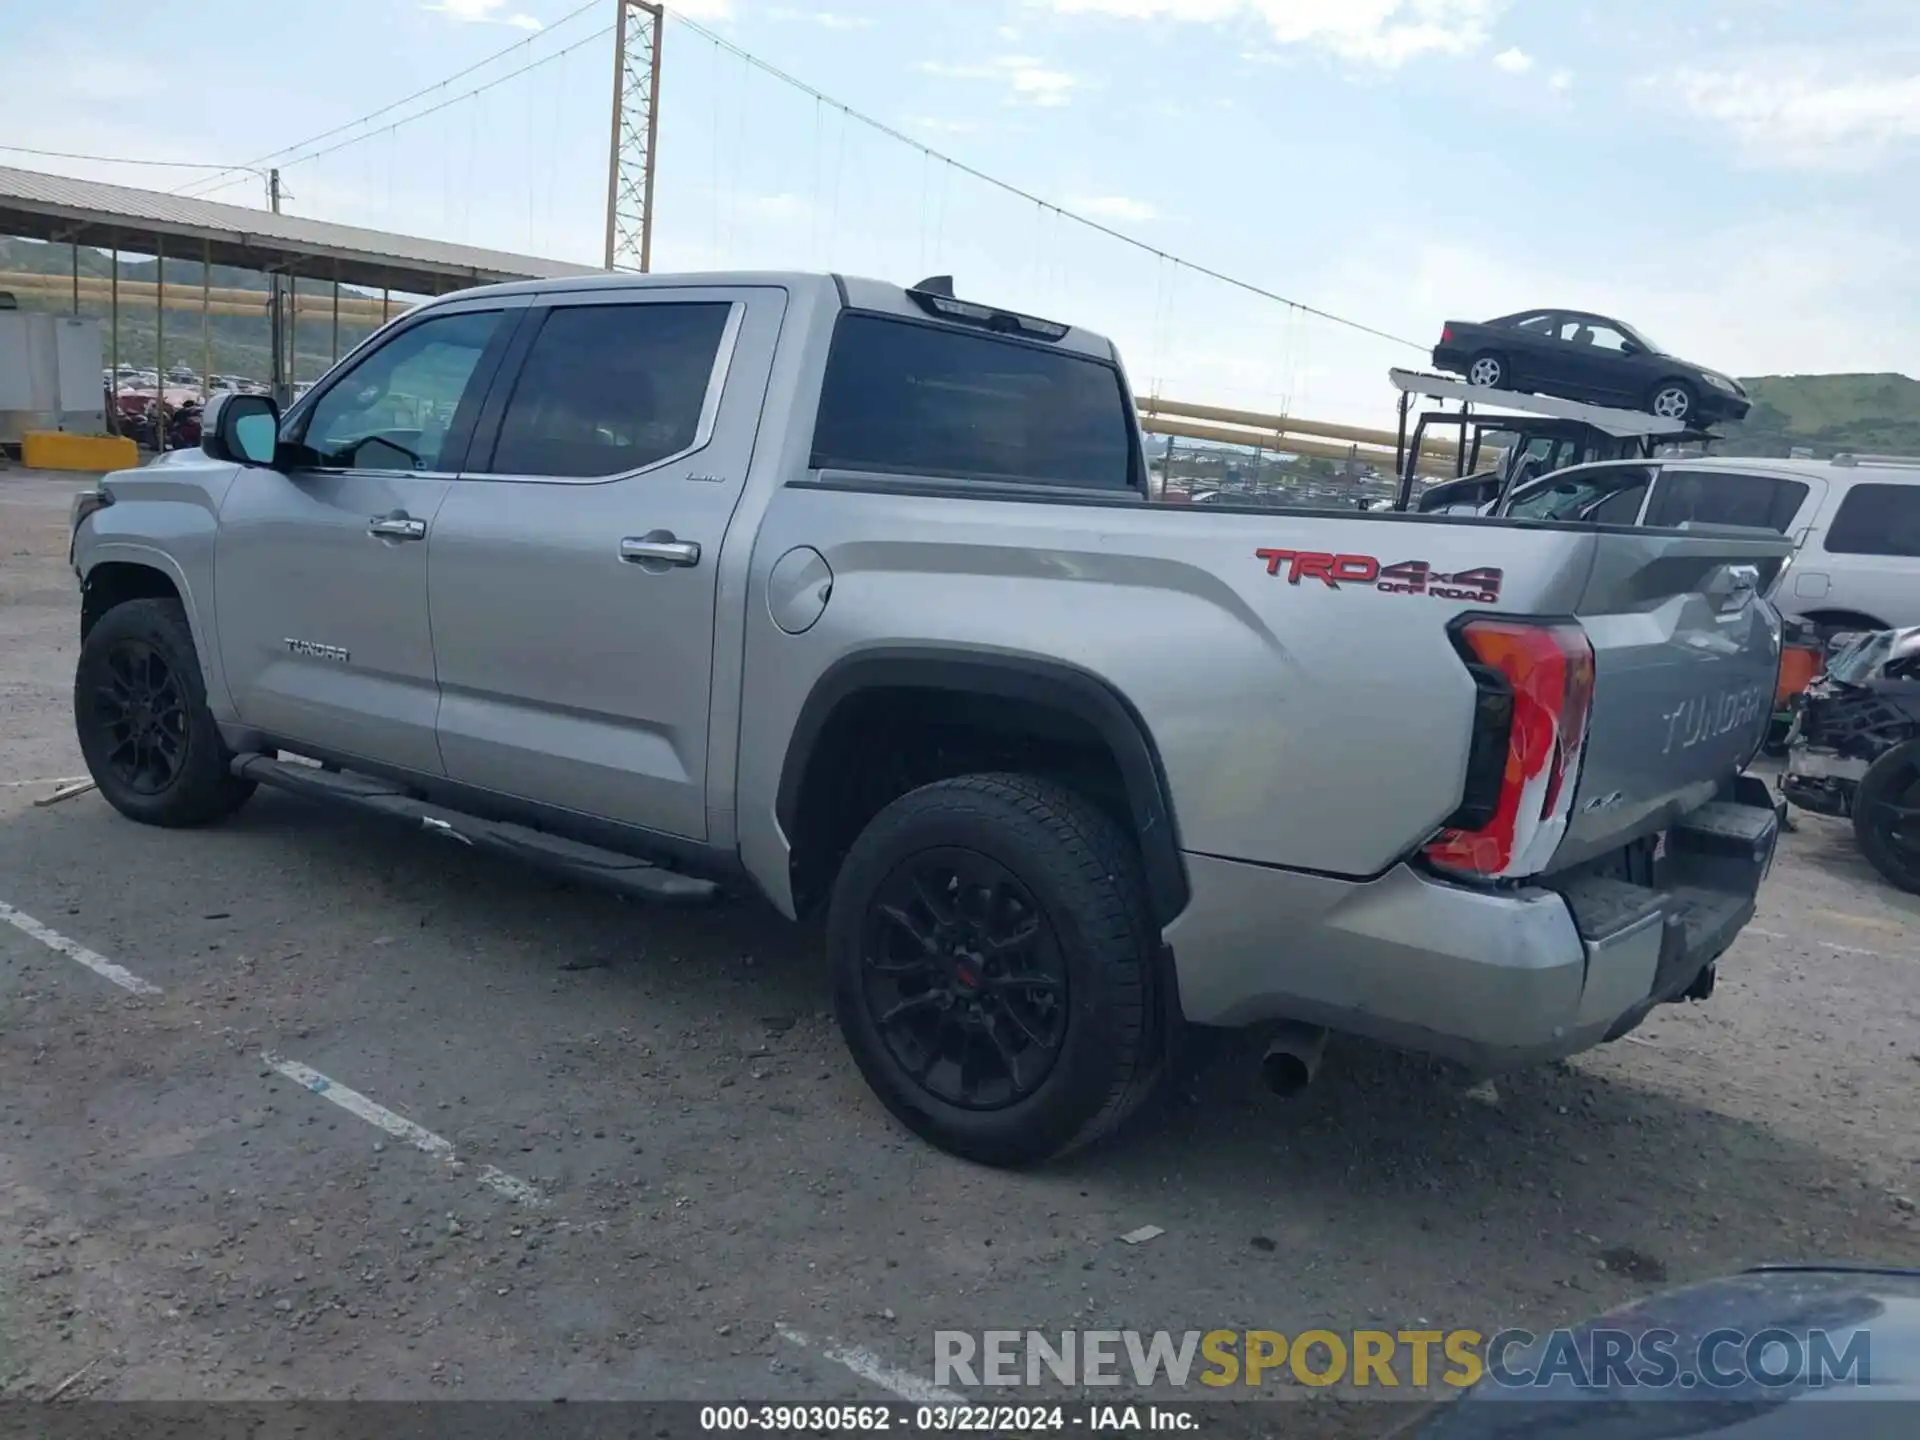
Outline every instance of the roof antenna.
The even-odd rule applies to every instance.
[[[951,299],[955,298],[954,281],[952,275],[939,275],[923,279],[911,288],[915,292]]]

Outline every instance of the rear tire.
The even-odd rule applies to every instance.
[[[1860,782],[1854,798],[1853,823],[1858,844],[1867,861],[1888,881],[1907,893],[1920,893],[1920,739],[1901,744],[1877,759]]]
[[[997,1167],[1032,1163],[1091,1142],[1115,1128],[1139,1107],[1161,1075],[1165,1045],[1143,868],[1136,847],[1114,822],[1083,796],[1058,784],[1014,774],[979,774],[934,783],[894,800],[860,833],[836,878],[827,925],[840,1028],[861,1072],[883,1103],[910,1130],[953,1154]]]
[[[166,827],[194,827],[227,817],[252,795],[255,785],[230,774],[231,759],[210,712],[189,622],[178,600],[142,599],[125,602],[99,617],[83,641],[74,684],[74,722],[86,764],[103,797],[120,813],[142,823]]]
[[[1511,389],[1511,373],[1505,357],[1493,351],[1485,351],[1473,356],[1467,368],[1466,377],[1469,384],[1478,388],[1501,389]]]

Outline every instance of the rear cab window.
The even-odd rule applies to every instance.
[[[951,325],[849,310],[837,320],[824,380],[811,461],[812,468],[1085,490],[1144,493],[1144,472],[1130,398],[1116,366],[1075,351]]]
[[[1920,558],[1920,484],[1857,483],[1848,490],[1829,525],[1823,546],[1828,553]]]

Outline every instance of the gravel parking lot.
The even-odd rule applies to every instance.
[[[1920,932],[1916,902],[1876,880],[1841,824],[1802,816],[1711,1003],[1664,1010],[1626,1044],[1469,1090],[1450,1072],[1359,1043],[1336,1046],[1316,1087],[1284,1105],[1254,1089],[1252,1057],[1230,1043],[1120,1141],[1034,1174],[1000,1174],[955,1161],[906,1136],[867,1093],[831,1025],[817,939],[748,901],[705,912],[657,912],[268,791],[221,828],[173,834],[124,822],[94,794],[36,808],[58,779],[83,773],[69,715],[78,603],[66,556],[67,499],[81,481],[0,467],[0,905],[0,1111],[0,1395],[114,1397],[882,1398],[925,1382],[935,1328],[1505,1326],[1584,1316],[1648,1290],[1766,1260],[1844,1258],[1920,1265]],[[1166,1233],[1134,1248],[1117,1237],[1149,1223]]]

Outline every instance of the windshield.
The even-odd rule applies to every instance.
[[[1670,353],[1666,348],[1655,341],[1645,332],[1621,322],[1618,327],[1632,340],[1649,353],[1663,355]]]
[[[1554,520],[1593,519],[1616,524],[1634,524],[1647,484],[1647,473],[1638,467],[1610,467],[1582,472],[1560,472],[1516,488],[1504,511],[1510,517]]]
[[[1905,674],[1895,675],[1895,671],[1909,668],[1920,632],[1914,629],[1874,631],[1864,635],[1827,662],[1828,676],[1842,684],[1865,684],[1879,677],[1883,667],[1888,673],[1885,678],[1911,678]]]

